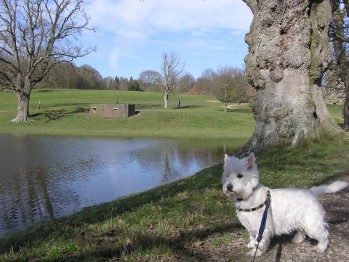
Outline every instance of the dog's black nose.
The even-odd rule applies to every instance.
[[[227,190],[231,192],[233,191],[233,185],[232,184],[228,184],[227,186]]]

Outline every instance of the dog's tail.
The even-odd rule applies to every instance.
[[[315,196],[319,197],[323,195],[323,194],[334,193],[335,193],[347,187],[349,184],[348,182],[341,181],[337,181],[333,183],[328,185],[316,186],[315,186],[309,189]]]

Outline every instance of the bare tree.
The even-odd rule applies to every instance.
[[[118,89],[116,90],[124,91],[128,90],[128,87],[129,79],[125,77],[119,77],[118,84]]]
[[[37,84],[41,82],[55,64],[64,61],[71,61],[76,58],[85,56],[94,50],[92,48],[84,49],[76,43],[78,35],[84,30],[91,30],[88,26],[89,20],[83,8],[84,4],[84,0],[0,0],[0,72],[1,76],[0,90],[12,92],[17,96],[18,102],[18,110],[16,118],[11,121],[17,122],[30,122],[29,105],[31,91]]]
[[[243,69],[235,67],[228,67],[229,70],[232,77],[237,88],[237,101],[235,102],[242,103],[248,102],[251,98],[255,96],[255,91],[253,87],[249,84],[246,78],[246,76],[243,70]]]
[[[220,102],[224,104],[224,110],[225,114],[227,112],[228,104],[231,103],[238,102],[238,91],[236,83],[234,81],[233,77],[230,75],[223,75],[218,81],[218,85],[215,90],[216,96],[216,97]]]
[[[147,70],[140,73],[139,78],[140,84],[142,89],[148,91],[159,91],[160,84],[162,83],[162,77],[160,73],[156,71],[152,70]]]
[[[215,83],[215,81],[217,77],[216,73],[213,69],[209,68],[204,70],[199,78],[197,79],[195,88],[194,93],[199,94],[206,94],[213,95],[214,91]]]
[[[195,79],[193,75],[189,73],[185,73],[185,74],[181,76],[179,80],[179,84],[178,91],[181,93],[189,93],[189,92],[193,87],[194,89],[195,83]]]
[[[67,89],[72,88],[76,88],[78,79],[79,77],[78,69],[71,63],[67,62],[62,62],[62,63],[55,65],[40,83],[37,84],[35,88],[39,89],[46,88],[63,88]]]
[[[202,94],[208,94],[217,96],[217,92],[221,92],[223,87],[222,84],[227,78],[231,78],[236,90],[236,102],[248,102],[250,98],[255,97],[255,91],[253,87],[248,83],[243,69],[237,67],[227,66],[221,66],[215,71],[211,69],[207,69],[203,71],[200,77],[193,83],[193,87],[190,91],[191,93]]]
[[[113,81],[114,81],[113,77],[109,76],[105,77],[103,79],[103,88],[108,90],[113,89]]]
[[[89,65],[84,64],[78,68],[79,76],[79,82],[76,87],[76,88],[81,89],[103,89],[103,78],[97,70],[93,67]]]
[[[164,52],[162,59],[161,71],[162,75],[162,82],[161,87],[164,99],[164,108],[168,108],[168,99],[169,95],[178,85],[179,78],[183,71],[184,65],[181,61],[180,57],[174,52],[173,51],[169,53]]]

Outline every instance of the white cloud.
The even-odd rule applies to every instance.
[[[137,0],[93,0],[86,11],[90,14],[92,24],[102,30],[107,30],[120,37],[132,39],[145,39],[154,32],[162,31],[173,32],[186,30],[198,32],[214,28],[222,28],[247,31],[249,27],[252,15],[248,7],[240,0],[147,0],[141,1]]]
[[[219,57],[216,53],[222,50],[231,50],[222,52],[228,53],[235,48],[237,38],[242,39],[249,28],[252,17],[252,13],[242,0],[146,0],[142,1],[136,0],[93,0],[86,6],[86,11],[91,18],[91,26],[96,27],[97,32],[93,34],[89,32],[84,35],[86,44],[97,47],[97,52],[89,56],[87,63],[94,65],[105,75],[112,74],[116,71],[125,74],[125,70],[136,70],[136,67],[140,67],[157,69],[158,59],[163,51],[175,50],[188,56],[188,60],[196,58],[207,57],[207,61],[212,61],[212,56]]]

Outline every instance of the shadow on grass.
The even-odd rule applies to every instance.
[[[76,107],[80,107],[89,108],[85,110],[89,110],[90,106],[90,103],[73,103],[69,102],[71,103],[64,103],[48,104],[50,105],[46,108],[48,109],[57,107],[61,108],[61,107],[65,108],[74,107],[72,108]],[[45,104],[43,103],[42,102],[42,107],[43,105],[45,109]]]
[[[338,123],[337,123],[343,130],[344,128],[344,122],[340,122]]]
[[[202,107],[203,106],[195,105],[185,105],[187,106],[174,107],[174,109],[180,109],[178,110],[183,109],[190,109]]]
[[[251,114],[252,110],[251,108],[229,108],[228,107],[227,112],[234,113],[238,113]]]
[[[84,252],[78,255],[73,255],[70,257],[65,257],[63,261],[82,261],[85,259],[97,259],[97,260],[114,258],[129,254],[133,252],[138,252],[165,246],[171,249],[171,251],[178,261],[207,261],[207,254],[203,248],[199,253],[196,249],[195,253],[191,246],[191,242],[199,240],[203,240],[215,234],[231,233],[235,231],[244,230],[240,223],[235,224],[231,223],[219,223],[221,224],[216,224],[210,228],[191,231],[186,231],[184,230],[180,232],[175,236],[165,237],[151,232],[139,233],[133,236],[134,241],[119,247],[104,245],[101,243],[101,248],[97,251]],[[114,236],[117,238],[117,232]],[[241,256],[241,254],[237,254],[237,256]]]
[[[35,119],[46,119],[46,122],[48,122],[62,119],[62,118],[75,114],[82,113],[86,113],[90,110],[82,107],[76,107],[75,109],[69,110],[62,109],[60,110],[53,110],[35,113],[30,115],[32,116],[31,117]]]
[[[246,114],[251,115],[252,109],[248,108],[228,108],[226,112],[224,112],[224,108],[219,108],[221,109],[215,109],[216,112],[230,113],[235,113]]]
[[[163,104],[135,104],[136,109],[140,110],[141,109],[161,109],[163,108]]]
[[[50,89],[34,89],[36,90],[32,90],[39,93],[45,93],[54,92],[58,90]]]

